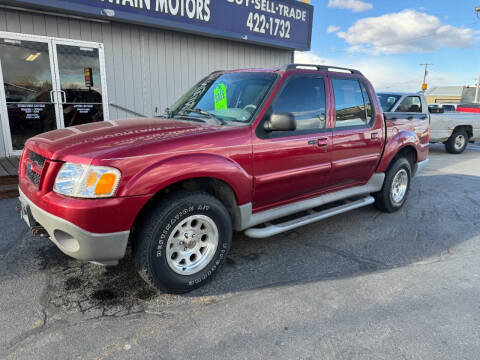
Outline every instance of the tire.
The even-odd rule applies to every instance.
[[[391,213],[400,210],[406,201],[410,187],[411,177],[412,171],[410,162],[405,158],[399,158],[393,162],[387,171],[384,183],[382,189],[378,193],[374,194],[375,200],[376,200],[374,204],[379,210]]]
[[[469,140],[467,132],[463,129],[458,129],[454,131],[454,132],[445,144],[446,150],[448,152],[454,154],[458,154],[463,153],[467,146]]]
[[[228,212],[221,202],[211,195],[203,192],[180,191],[175,193],[168,195],[147,211],[136,227],[133,239],[133,256],[135,265],[140,275],[146,282],[162,291],[172,293],[183,293],[191,291],[202,286],[212,279],[222,266],[231,245],[232,237],[232,221]]]

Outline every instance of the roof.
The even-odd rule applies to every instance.
[[[463,92],[464,86],[441,86],[437,87],[433,87],[425,92],[425,96],[450,96],[461,97]]]

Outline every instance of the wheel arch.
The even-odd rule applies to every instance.
[[[403,132],[398,134],[393,138],[389,140],[385,148],[384,152],[383,157],[377,169],[377,172],[386,172],[395,160],[402,156],[407,158],[409,161],[413,172],[416,163],[419,157],[419,153],[417,148],[417,144],[420,141],[414,132]]]
[[[456,125],[452,132],[451,136],[453,136],[457,130],[465,130],[468,136],[468,140],[469,140],[473,138],[473,126],[471,125]]]

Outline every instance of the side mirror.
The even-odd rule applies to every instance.
[[[297,124],[294,115],[290,113],[274,113],[269,117],[271,118],[264,123],[264,129],[269,132],[274,131],[293,131],[297,129]]]

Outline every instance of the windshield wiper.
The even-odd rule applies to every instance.
[[[207,121],[205,119],[191,116],[185,115],[178,115],[174,116],[174,119],[187,119],[196,122],[206,123]]]
[[[195,108],[196,109],[189,108],[185,108],[187,109],[182,109],[186,112],[192,112],[203,116],[208,117],[211,119],[217,120],[222,125],[224,125],[228,123],[224,120],[207,111],[201,109]]]

